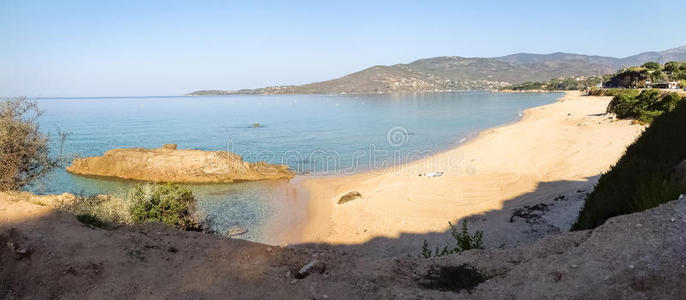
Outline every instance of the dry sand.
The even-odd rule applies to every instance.
[[[300,183],[310,195],[308,222],[297,242],[348,244],[359,244],[375,239],[391,239],[407,247],[417,248],[428,232],[444,237],[449,223],[471,215],[470,228],[485,230],[485,243],[490,247],[515,244],[528,238],[522,235],[523,230],[509,220],[514,208],[541,203],[565,202],[553,199],[562,195],[573,200],[549,216],[552,231],[566,231],[576,217],[585,195],[595,183],[599,175],[609,169],[643,130],[643,126],[633,125],[627,120],[613,120],[604,113],[611,97],[586,97],[577,92],[567,92],[558,102],[525,111],[520,121],[502,127],[484,131],[472,140],[452,150],[385,170],[378,170],[347,176],[305,179]],[[363,198],[340,205],[336,203],[341,196],[352,191],[360,192]],[[432,178],[417,175],[437,171],[445,172],[444,176]],[[538,230],[529,228],[529,232]]]

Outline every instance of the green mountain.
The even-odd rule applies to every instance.
[[[686,60],[686,46],[658,52],[647,52],[624,58],[619,58],[562,53],[540,54],[519,53],[501,57],[485,58],[469,58],[454,56],[447,56],[422,59],[406,64],[397,64],[389,66],[375,66],[335,79],[302,85],[275,86],[255,89],[246,89],[235,91],[213,90],[202,90],[193,92],[187,95],[261,94],[304,94],[327,93],[376,93],[428,91],[475,90],[487,90],[496,89],[528,81],[541,81],[557,78],[576,76],[591,76],[612,73],[624,67],[638,65],[651,61],[660,62]]]

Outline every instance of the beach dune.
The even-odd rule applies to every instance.
[[[591,188],[598,176],[614,164],[644,128],[627,120],[615,120],[604,114],[611,97],[586,97],[577,92],[567,92],[558,102],[526,110],[520,121],[502,127],[486,130],[470,141],[454,149],[419,160],[387,169],[370,171],[348,176],[304,179],[301,184],[310,196],[308,221],[298,242],[323,242],[341,244],[363,243],[377,237],[396,238],[402,234],[441,233],[449,229],[448,223],[468,216],[489,213],[491,219],[474,226],[486,232],[486,242],[494,247],[506,240],[514,242],[519,238],[509,228],[510,208],[550,201],[559,195],[580,192],[579,187]],[[342,204],[337,204],[342,196],[354,191],[362,197]],[[564,216],[568,225],[576,216],[580,203]],[[418,176],[428,172],[445,172],[441,177]],[[417,241],[408,241],[419,247]]]

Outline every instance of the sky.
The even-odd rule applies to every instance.
[[[458,1],[288,1],[278,2],[242,1],[79,1],[0,0],[0,96],[60,97],[83,96],[134,96],[179,95],[201,89],[220,89],[229,90],[289,84],[300,84],[331,79],[375,65],[406,63],[422,58],[439,56],[490,57],[522,52],[535,53],[569,52],[583,54],[623,57],[647,51],[658,51],[686,45],[686,21],[683,1]]]

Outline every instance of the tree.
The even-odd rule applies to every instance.
[[[24,188],[47,174],[60,165],[59,159],[50,157],[48,136],[40,132],[37,120],[41,113],[36,102],[24,97],[4,99],[0,103],[0,190],[16,190]],[[60,134],[60,141],[64,141],[66,134]]]
[[[666,78],[663,72],[659,70],[655,70],[650,74],[650,78],[654,81],[656,81],[656,82],[665,80]]]
[[[662,67],[656,62],[647,62],[642,65],[642,67],[653,70],[658,70]]]
[[[665,64],[663,70],[670,73],[676,72],[679,70],[680,64],[680,63],[675,61],[671,61],[666,63]]]

